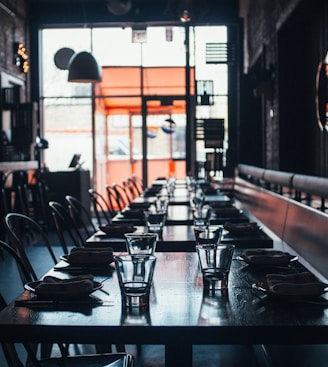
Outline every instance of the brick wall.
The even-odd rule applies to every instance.
[[[22,73],[14,63],[14,50],[13,46],[14,42],[20,42],[25,45],[28,53],[29,48],[28,28],[26,23],[27,15],[27,0],[1,0],[0,3],[0,71],[5,72],[20,79],[24,82],[24,86],[21,89],[21,102],[25,102],[29,101],[29,81],[28,74]]]

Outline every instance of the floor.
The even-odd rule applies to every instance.
[[[246,347],[240,346],[195,346],[193,353],[193,367],[199,367],[203,366],[210,367],[255,367],[256,365],[251,355],[251,351]],[[0,291],[7,302],[13,300],[23,289],[15,263],[5,253],[0,253]],[[135,346],[127,345],[127,351],[137,356],[137,363],[136,367],[164,367],[165,363],[164,352],[164,346],[160,345],[152,345],[142,346],[140,355],[138,355]],[[42,245],[32,244],[27,247],[27,253],[38,276],[42,276],[53,264],[48,252]],[[85,346],[79,346],[79,351],[86,352],[93,352],[92,346],[89,345]],[[0,367],[8,366],[0,348]],[[58,258],[62,253],[62,248],[54,244],[53,248]],[[17,347],[23,357],[24,351],[19,344]],[[55,238],[52,243],[58,243]],[[55,347],[54,354],[58,353]]]

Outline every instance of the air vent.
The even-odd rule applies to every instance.
[[[206,63],[209,64],[230,63],[234,63],[235,61],[235,49],[234,45],[226,43],[206,43]]]

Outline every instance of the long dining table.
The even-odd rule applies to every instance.
[[[149,309],[143,310],[129,310],[122,308],[119,288],[116,273],[111,266],[98,272],[94,272],[95,280],[103,283],[103,288],[109,295],[97,289],[90,297],[91,303],[77,301],[70,303],[61,302],[28,304],[32,294],[26,291],[18,297],[20,304],[13,302],[0,313],[0,342],[40,342],[89,343],[160,344],[165,345],[165,367],[192,366],[192,346],[202,344],[236,344],[240,345],[324,343],[328,343],[328,328],[327,299],[322,297],[317,302],[313,302],[273,299],[252,288],[252,284],[262,281],[268,269],[253,269],[238,259],[237,255],[240,250],[236,250],[229,277],[229,288],[227,293],[208,294],[204,293],[196,253],[186,252],[168,252],[156,253],[157,259]],[[69,265],[63,261],[47,274],[64,278],[90,271],[86,269],[69,269]],[[283,271],[302,271],[302,266],[295,262]]]
[[[70,265],[64,258],[46,274],[65,279],[84,274],[92,274],[95,281],[103,285],[102,289],[95,290],[87,299],[66,301],[42,301],[34,298],[33,293],[27,290],[0,312],[0,342],[35,343],[138,344],[158,344],[165,345],[165,367],[192,367],[192,345],[228,344],[243,345],[272,344],[307,344],[328,342],[328,314],[326,309],[328,302],[326,294],[314,300],[276,299],[263,292],[254,289],[252,285],[264,282],[267,272],[297,273],[304,270],[303,265],[295,261],[287,265],[275,268],[261,267],[251,267],[237,257],[246,247],[272,247],[271,239],[264,236],[264,241],[254,239],[236,247],[229,277],[229,288],[227,293],[207,294],[203,292],[202,277],[199,271],[192,226],[181,224],[165,226],[164,241],[159,242],[155,255],[157,259],[149,307],[145,309],[122,309],[120,292],[114,264],[100,267],[86,267]],[[124,240],[116,238],[117,247],[113,246],[115,254],[125,252]],[[176,214],[186,204],[182,201],[173,205]],[[89,240],[89,246],[100,244],[96,233],[94,238]],[[231,242],[237,243],[238,237]]]

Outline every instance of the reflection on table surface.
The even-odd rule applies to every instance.
[[[48,341],[86,343],[100,343],[104,341],[115,343],[123,343],[166,344],[167,367],[172,359],[176,362],[178,352],[186,366],[190,365],[192,344],[214,344],[288,343],[292,340],[301,343],[311,343],[314,329],[317,341],[326,342],[328,333],[328,320],[325,306],[313,306],[300,302],[277,301],[268,299],[265,295],[252,290],[252,284],[263,280],[267,271],[300,272],[300,265],[295,263],[289,266],[273,269],[258,268],[253,269],[234,257],[229,278],[229,294],[218,293],[214,295],[203,294],[202,278],[198,268],[198,261],[196,253],[167,253],[156,253],[157,260],[150,300],[149,312],[144,310],[140,313],[121,309],[120,293],[115,269],[95,273],[95,280],[102,282],[109,296],[98,290],[93,294],[106,302],[102,306],[92,307],[82,306],[56,309],[52,307],[41,309],[36,308],[16,307],[12,304],[0,313],[0,339],[4,341]],[[78,274],[73,272],[51,270],[49,274],[66,278]],[[182,341],[176,350],[176,340]],[[125,328],[129,325],[129,333]]]
[[[192,225],[182,225],[172,226],[164,226],[163,231],[162,240],[158,241],[156,248],[158,252],[179,252],[183,251],[190,252],[195,252],[195,240],[194,229]],[[237,235],[232,235],[225,230],[222,240],[223,243],[233,243],[236,247],[241,248],[273,247],[273,241],[262,229],[251,234]],[[101,231],[98,231],[88,239],[87,238],[86,245],[88,247],[102,247],[111,246],[116,251],[124,251],[126,247],[125,242],[125,238],[122,237],[118,238],[114,236],[107,235]],[[143,232],[148,229],[144,226],[136,226],[136,231]]]

